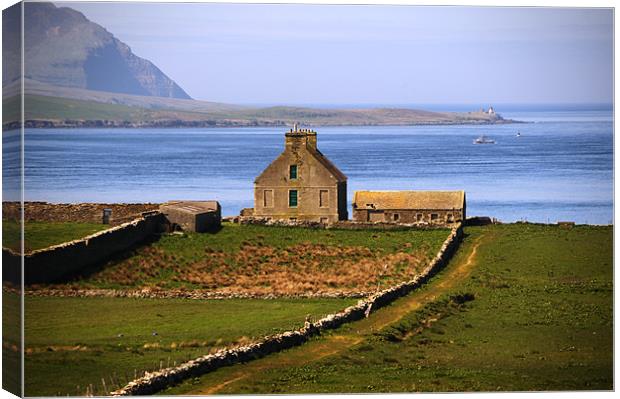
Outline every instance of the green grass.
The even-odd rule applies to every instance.
[[[26,253],[38,249],[46,248],[46,247],[81,238],[110,227],[109,225],[93,223],[61,222],[43,222],[27,221],[25,225],[24,240],[25,238],[24,247]],[[14,221],[2,220],[3,238],[3,246],[19,252],[20,246],[20,223]]]
[[[520,225],[502,225],[466,229],[467,237],[454,262],[462,261],[476,239],[483,236],[476,258],[477,264],[469,277],[420,310],[411,313],[396,323],[365,337],[364,342],[336,355],[302,366],[286,368],[268,368],[248,378],[226,386],[220,393],[298,393],[450,391],[512,391],[613,390],[613,227],[580,226],[567,231],[554,226]],[[185,392],[201,386],[214,377],[208,375],[166,393]],[[475,299],[458,305],[449,299],[459,294],[469,294]],[[441,273],[421,291],[432,289],[446,272]],[[355,323],[341,328],[355,331]],[[217,372],[224,377],[228,371],[223,369]]]
[[[164,235],[156,242],[137,249],[126,257],[109,262],[102,270],[70,283],[73,288],[108,288],[119,289],[149,287],[164,289],[225,289],[257,293],[298,294],[300,290],[309,291],[347,289],[352,290],[375,289],[378,282],[383,286],[408,279],[415,273],[418,264],[423,264],[435,255],[448,235],[449,229],[387,231],[375,230],[333,230],[229,224],[225,223],[219,232],[212,234],[193,233]],[[398,259],[389,255],[403,253]]]
[[[223,228],[216,234],[187,234],[183,236],[173,235],[165,236],[153,246],[169,252],[174,252],[180,262],[191,262],[199,259],[205,246],[217,251],[230,252],[237,252],[242,244],[260,242],[264,245],[277,248],[286,248],[300,243],[323,244],[330,246],[359,246],[386,253],[395,252],[401,249],[407,243],[411,243],[413,248],[425,247],[429,254],[435,254],[449,233],[449,229],[387,231],[375,230],[331,230],[265,226],[243,225],[225,223]],[[403,249],[408,253],[412,250]]]
[[[146,115],[148,111],[141,108],[115,104],[110,104],[64,98],[50,97],[35,95],[29,95],[25,97],[26,111],[25,119],[97,119],[120,120],[135,121]]]
[[[206,245],[215,250],[229,252],[238,251],[241,244],[245,242],[254,242],[261,241],[264,245],[279,248],[285,248],[295,244],[307,242],[314,244],[324,244],[330,246],[361,246],[384,253],[394,252],[401,249],[404,244],[411,243],[413,248],[427,246],[428,253],[434,255],[448,235],[449,229],[409,230],[390,231],[374,230],[334,230],[248,225],[243,225],[224,223],[223,229],[216,234],[188,234],[184,236],[170,235],[164,237],[155,245],[163,250],[175,252],[181,261],[190,261],[196,259],[197,252],[203,250]]]
[[[110,298],[77,298],[27,297],[25,307],[26,316],[25,341],[27,352],[25,359],[26,396],[84,394],[86,385],[93,384],[99,394],[103,393],[101,378],[105,378],[108,389],[110,376],[124,384],[126,378],[133,379],[134,371],[158,369],[161,361],[164,366],[206,354],[212,349],[303,326],[305,315],[310,314],[317,318],[352,304],[355,300],[345,299],[226,300],[173,300]]]
[[[21,394],[21,358],[20,354],[21,346],[21,301],[19,295],[12,294],[3,289],[2,294],[2,341],[3,345],[2,350],[2,388],[11,392],[18,396]]]
[[[74,119],[78,120],[82,119],[121,120],[134,121],[145,115],[147,111],[141,108],[115,104],[110,104],[56,97],[51,97],[36,95],[26,95],[25,100],[26,112],[25,119],[48,119],[55,120]],[[4,122],[19,120],[20,116],[20,98],[15,96],[3,102]]]

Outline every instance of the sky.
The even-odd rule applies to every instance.
[[[613,13],[612,9],[554,8],[447,7],[357,5],[311,5],[163,3],[56,3],[60,6],[69,6],[81,12],[130,46],[134,53],[153,62],[195,99],[246,104],[530,104],[556,103],[611,103],[613,99]]]

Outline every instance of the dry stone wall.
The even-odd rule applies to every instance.
[[[451,228],[459,225],[461,223],[454,223],[449,225],[443,224],[415,223],[381,222],[362,222],[347,220],[326,224],[314,221],[309,221],[299,220],[295,221],[243,216],[237,216],[235,217],[223,217],[223,221],[247,225],[277,226],[282,227],[298,227],[320,229],[362,230],[374,229],[383,230],[401,230],[414,229],[418,230],[425,229],[442,229]]]
[[[237,292],[225,292],[196,289],[154,289],[150,288],[132,289],[94,289],[31,287],[24,290],[25,294],[29,296],[50,297],[113,297],[147,299],[191,299],[195,300],[218,299],[274,299],[283,297],[290,298],[362,298],[372,294],[372,292],[351,290],[327,291],[303,292],[295,294],[270,294]]]
[[[262,357],[294,346],[301,345],[313,336],[325,330],[338,328],[342,324],[362,319],[368,314],[415,290],[446,265],[459,246],[462,236],[462,228],[460,224],[453,229],[436,256],[423,271],[412,280],[397,285],[376,293],[337,313],[329,315],[314,323],[308,323],[300,329],[266,337],[256,343],[236,348],[222,350],[214,354],[203,356],[174,367],[168,368],[153,372],[131,382],[121,389],[109,393],[113,396],[142,395],[151,395],[186,379],[198,376],[217,369],[221,367]]]
[[[24,202],[24,220],[27,222],[31,221],[46,222],[79,222],[102,223],[103,209],[110,209],[112,212],[109,224],[116,225],[130,221],[139,217],[142,213],[159,209],[159,204],[149,203],[129,203],[125,204],[111,203],[60,203],[34,202]],[[21,220],[21,204],[18,202],[2,202],[2,219],[16,221]]]
[[[113,255],[144,241],[155,233],[159,232],[165,222],[164,216],[158,212],[149,212],[131,221],[80,239],[24,254],[24,278],[26,284],[46,283],[54,282],[83,270],[87,267],[109,259]],[[20,255],[3,247],[3,276],[4,280],[19,284],[19,275]],[[9,265],[8,271],[6,265]]]

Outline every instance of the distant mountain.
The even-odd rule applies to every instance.
[[[25,78],[54,85],[116,93],[184,99],[192,99],[187,93],[151,62],[133,54],[129,46],[119,40],[101,26],[88,20],[83,14],[67,7],[57,7],[51,3],[36,3],[26,2],[25,7],[24,23],[25,27]],[[11,36],[19,30],[19,7],[12,7],[3,12],[3,45],[5,53],[3,68],[3,86],[9,85],[13,81],[19,78],[19,39]]]

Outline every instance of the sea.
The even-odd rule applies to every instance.
[[[318,127],[318,148],[348,176],[349,213],[353,194],[357,190],[465,190],[468,216],[490,216],[505,222],[525,221],[547,223],[562,221],[590,224],[613,224],[613,111],[611,106],[599,105],[565,106],[520,106],[495,107],[504,118],[517,120],[524,123],[499,125]],[[24,165],[24,200],[58,203],[95,202],[131,203],[216,199],[222,204],[223,215],[237,215],[242,208],[253,206],[253,180],[283,149],[285,128],[183,128],[173,129],[146,128],[142,129],[25,129]],[[3,132],[3,200],[19,199],[19,131]],[[473,144],[474,139],[482,135],[495,140],[496,144]],[[474,109],[454,105],[450,110],[461,111]]]

